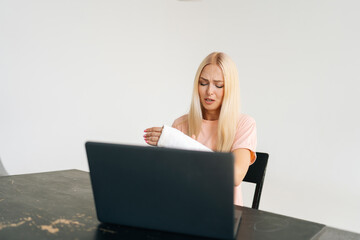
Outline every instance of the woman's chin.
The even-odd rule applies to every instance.
[[[206,106],[204,106],[203,104],[203,109],[206,111],[212,112],[217,111],[219,110],[219,106],[213,106],[215,105],[209,106],[204,105]]]

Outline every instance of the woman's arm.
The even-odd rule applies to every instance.
[[[154,128],[145,129],[146,133],[144,136],[145,141],[149,144],[155,146],[163,147],[180,149],[198,151],[208,151],[212,152],[213,151],[196,140],[194,136],[191,138],[179,130],[175,128],[164,125],[162,129]]]
[[[240,184],[244,178],[247,172],[251,162],[251,154],[250,150],[242,148],[238,148],[240,149],[236,149],[233,151],[234,157],[234,185],[236,186],[240,185]]]
[[[250,150],[242,148],[240,148],[233,151],[234,157],[234,185],[236,186],[240,185],[240,184],[244,178],[247,172],[251,162],[251,154]],[[159,138],[160,138],[162,131],[162,127],[152,127],[154,128],[149,128],[145,130],[144,140],[150,145],[157,146]],[[192,137],[195,139],[195,136]]]

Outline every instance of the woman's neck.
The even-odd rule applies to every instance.
[[[203,118],[206,120],[210,121],[214,121],[219,119],[220,111],[214,111],[208,112],[210,111],[204,111],[203,114]]]

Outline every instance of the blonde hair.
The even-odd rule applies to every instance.
[[[199,134],[203,116],[198,90],[199,80],[201,73],[205,66],[211,64],[215,64],[221,68],[224,76],[224,93],[218,123],[218,135],[216,151],[226,152],[230,151],[235,137],[236,129],[240,111],[240,94],[238,72],[235,63],[231,60],[229,56],[221,52],[213,52],[206,57],[201,63],[196,73],[194,83],[192,98],[188,119],[189,127],[188,132],[189,136],[197,135]]]

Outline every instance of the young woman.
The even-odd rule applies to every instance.
[[[245,176],[249,167],[256,159],[256,146],[257,142],[256,133],[256,124],[253,118],[244,114],[240,114],[240,99],[238,73],[235,64],[226,54],[219,52],[214,52],[209,55],[203,60],[198,69],[195,78],[191,104],[189,113],[175,120],[172,127],[177,129],[201,143],[207,147],[215,151],[228,152],[232,152],[235,158],[234,165],[235,178],[234,183],[235,187],[234,192],[234,203],[237,205],[242,205],[242,198],[240,184]],[[150,145],[156,146],[161,135],[162,131],[162,127],[153,127],[145,130],[144,140]]]

